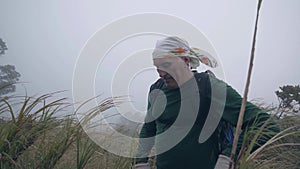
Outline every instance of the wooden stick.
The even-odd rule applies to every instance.
[[[257,28],[258,22],[259,12],[262,1],[263,0],[258,0],[257,12],[255,26],[252,44],[252,48],[251,53],[249,66],[246,84],[244,94],[240,111],[237,125],[233,144],[230,158],[231,158],[229,169],[231,169],[232,165],[233,165],[232,163],[234,160],[236,152],[238,141],[241,131],[241,127],[242,127],[245,109],[247,101],[247,97],[249,89],[250,84],[250,80],[253,66],[254,57],[256,38]]]

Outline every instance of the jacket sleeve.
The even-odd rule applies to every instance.
[[[138,150],[136,156],[136,163],[145,162],[149,161],[148,160],[148,156],[153,146],[155,141],[156,129],[156,124],[151,112],[151,102],[152,98],[150,98],[150,94],[153,89],[154,89],[154,85],[152,85],[150,89],[150,91],[148,95],[148,100],[147,113],[145,118],[144,123],[140,132],[139,139],[140,137],[139,141]]]
[[[242,132],[240,136],[237,148],[238,152],[241,148],[242,144],[244,135],[246,130],[250,128],[256,130],[261,127],[265,123],[267,123],[266,128],[272,131],[273,135],[268,133],[268,135],[264,134],[260,137],[264,139],[259,140],[252,150],[253,151],[263,144],[275,134],[279,129],[276,125],[275,121],[263,110],[251,103],[247,101],[245,111],[242,127]],[[218,86],[226,87],[226,97],[224,109],[222,116],[223,120],[227,121],[235,127],[237,126],[238,119],[240,110],[242,103],[242,98],[238,92],[231,87],[231,86],[220,80],[210,76],[211,87],[214,87],[214,89],[218,90]],[[224,149],[221,153],[225,155],[230,156],[232,147],[232,145]],[[217,100],[212,97],[212,101],[217,102],[221,104],[222,100]]]

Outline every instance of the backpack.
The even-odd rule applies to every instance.
[[[225,149],[232,146],[234,138],[234,126],[227,121],[223,118],[221,118],[219,130],[219,140],[219,149],[220,153]],[[195,74],[195,78],[197,79],[201,78],[200,79],[204,76],[210,75],[211,76],[216,77],[210,70],[204,71],[206,72],[199,73],[195,70],[191,71]],[[161,89],[164,85],[164,80],[161,78],[154,83],[153,87],[155,87],[152,89]]]

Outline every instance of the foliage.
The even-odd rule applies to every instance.
[[[16,97],[17,101],[9,97],[1,99],[1,114],[10,113],[11,118],[3,123],[0,128],[1,136],[0,142],[1,162],[1,168],[11,167],[17,165],[16,161],[18,160],[19,156],[23,154],[25,150],[33,144],[44,131],[54,128],[59,124],[54,122],[53,114],[61,108],[63,99],[56,100],[46,104],[46,99],[52,95],[43,95],[37,98],[27,97]],[[15,107],[18,106],[20,110],[16,111]],[[17,102],[20,98],[21,102]]]
[[[300,98],[300,86],[298,85],[293,86],[291,85],[283,85],[285,86],[279,87],[280,89],[275,92],[278,98],[279,102],[279,107],[281,111],[280,116],[279,114],[280,118],[284,112],[299,112]],[[297,107],[298,105],[298,109]]]
[[[286,168],[293,169],[300,168],[300,162],[299,164],[300,156],[300,118],[296,115],[292,115],[281,118],[277,118],[279,117],[275,115],[266,120],[262,125],[253,125],[256,126],[261,126],[249,128],[246,132],[244,136],[244,140],[243,144],[237,164],[236,168],[247,169],[269,169]],[[279,127],[280,131],[273,129]],[[262,141],[266,143],[262,144]]]
[[[20,74],[15,70],[15,66],[11,65],[3,65],[5,66],[0,66],[0,96],[3,95],[13,92],[14,92],[16,88],[15,83],[19,80]]]
[[[8,49],[5,42],[0,38],[0,55],[4,55],[6,50]]]
[[[22,97],[3,97],[0,101],[0,116],[11,116],[7,119],[2,119],[0,125],[0,168],[58,168],[76,168],[80,169],[85,168],[129,168],[131,163],[131,159],[116,156],[107,152],[97,145],[86,135],[79,122],[74,116],[74,114],[61,116],[56,116],[56,114],[63,111],[71,105],[66,102],[66,98],[57,99],[53,99],[53,95],[58,93],[53,93],[35,97],[30,97],[26,96]],[[111,99],[107,99],[89,112],[88,118],[91,119],[95,113],[100,113],[113,106],[116,103]],[[81,121],[88,122],[84,117]]]
[[[265,104],[259,104],[259,107],[273,115],[267,120],[262,124],[257,124],[254,121],[254,125],[246,130],[243,141],[243,145],[239,153],[239,157],[235,167],[240,169],[269,169],[286,168],[295,169],[300,168],[300,119],[298,113],[292,113],[291,107],[279,105],[277,108],[264,105]],[[283,91],[275,91],[280,92],[284,91],[287,93],[286,91],[293,91],[286,95],[283,94],[279,96],[291,97],[296,99],[297,94],[298,86],[287,87],[294,90],[285,90],[288,88],[283,87],[279,88]],[[277,115],[283,113],[288,114],[288,116],[283,116]],[[277,109],[277,114],[273,111]],[[296,103],[293,101],[289,103]],[[275,128],[280,129],[279,131]],[[265,142],[265,144],[261,143]]]
[[[10,93],[15,91],[16,88],[15,83],[20,79],[18,78],[22,75],[16,71],[15,66],[11,65],[0,65],[0,96],[3,95]],[[5,51],[8,49],[6,44],[0,37],[0,56],[5,54]]]

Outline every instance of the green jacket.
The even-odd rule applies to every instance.
[[[156,157],[156,165],[158,169],[213,169],[220,153],[230,156],[231,146],[220,148],[220,138],[221,124],[218,117],[220,117],[234,126],[236,126],[242,101],[241,97],[232,87],[212,76],[205,73],[200,73],[177,89],[169,89],[163,84],[160,92],[153,94],[155,89],[157,90],[157,83],[161,83],[161,80],[153,84],[150,89],[149,96],[148,109],[144,124],[140,133],[140,138],[153,138],[145,140],[140,139],[138,152],[138,156],[142,154],[149,154],[152,147],[155,145],[156,152],[160,153]],[[251,103],[247,101],[243,124],[243,129],[250,125],[256,118],[259,121],[264,121],[269,118],[268,114]],[[217,125],[216,129],[209,133],[210,137],[203,143],[199,143],[198,139],[202,130],[211,109],[212,117],[218,119],[213,121],[208,125]],[[135,162],[148,162],[148,157],[143,158],[137,158]]]

